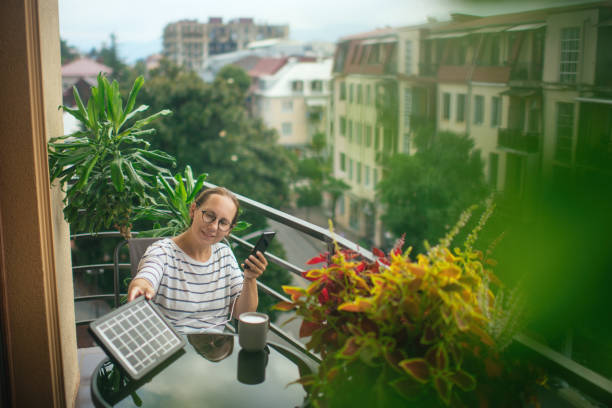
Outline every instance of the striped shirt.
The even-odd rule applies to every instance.
[[[231,303],[236,300],[242,290],[243,274],[233,253],[226,244],[218,243],[212,245],[210,258],[205,262],[199,262],[185,254],[172,239],[167,238],[155,242],[147,249],[140,262],[136,278],[146,279],[152,286],[156,293],[153,300],[178,331],[184,333],[200,332],[208,328],[222,331],[224,322],[229,318]]]

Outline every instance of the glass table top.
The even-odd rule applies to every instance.
[[[252,353],[241,350],[238,344],[238,337],[232,334],[196,334],[186,336],[187,344],[183,351],[169,360],[148,376],[138,381],[133,381],[120,371],[114,368],[112,362],[105,360],[96,368],[92,380],[92,397],[96,406],[137,407],[240,407],[299,407],[303,405],[306,397],[306,391],[300,383],[290,384],[311,371],[306,357],[279,345],[270,342],[264,351]]]

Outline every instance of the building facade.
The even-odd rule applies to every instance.
[[[334,147],[334,176],[345,180],[352,188],[339,203],[337,223],[365,237],[373,237],[374,245],[382,245],[386,233],[377,216],[381,209],[376,199],[375,188],[383,173],[384,158],[395,153],[413,154],[412,136],[421,126],[431,126],[436,132],[447,131],[471,137],[485,164],[484,172],[491,188],[519,198],[539,186],[544,177],[563,183],[576,176],[610,168],[612,159],[612,55],[605,47],[612,35],[612,2],[595,3],[484,17],[454,14],[451,21],[375,31],[344,38],[338,42],[333,71],[333,92],[329,141]]]
[[[163,37],[163,55],[177,64],[195,70],[202,70],[208,56],[221,54],[246,49],[249,43],[270,38],[288,38],[289,32],[288,25],[264,25],[255,24],[252,18],[240,18],[224,23],[221,17],[210,17],[208,23],[201,23],[196,20],[183,20],[169,24],[164,28]]]

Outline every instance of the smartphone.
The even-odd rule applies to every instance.
[[[258,251],[264,254],[268,246],[274,237],[276,233],[272,231],[263,232],[251,252],[247,258],[254,254]],[[248,269],[248,264],[247,266],[245,262],[245,269]]]

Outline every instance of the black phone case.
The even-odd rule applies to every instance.
[[[276,232],[270,231],[263,233],[262,234],[247,258],[259,251],[263,254],[267,249],[267,248],[274,237]],[[248,264],[247,266],[245,262],[245,269],[248,269]]]

